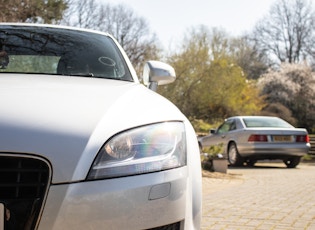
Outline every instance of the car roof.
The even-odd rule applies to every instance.
[[[4,22],[0,22],[0,26],[2,25],[6,26],[19,27],[32,27],[55,28],[68,30],[71,30],[87,32],[98,34],[102,34],[103,35],[112,37],[113,36],[108,33],[99,31],[91,29],[82,28],[69,26],[61,25],[48,24],[32,23],[16,23]]]
[[[274,116],[258,116],[252,115],[254,116],[235,116],[227,118],[228,119],[237,119],[252,118],[263,118],[261,119],[266,118],[273,118],[282,119]]]

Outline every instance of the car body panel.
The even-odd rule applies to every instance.
[[[290,128],[283,130],[277,130],[265,128],[258,129],[250,129],[244,130],[242,136],[237,139],[237,144],[238,150],[241,156],[248,156],[252,154],[258,155],[262,154],[263,155],[271,154],[269,155],[281,155],[302,156],[308,153],[310,147],[310,143],[299,143],[291,141],[287,142],[276,142],[271,138],[274,136],[291,136],[293,140],[296,135],[304,135],[306,134],[304,129]],[[251,134],[264,134],[268,135],[268,139],[269,143],[261,143],[257,142],[253,143],[247,141]]]
[[[0,77],[0,101],[1,105],[0,124],[0,151],[39,154],[50,160],[54,166],[53,183],[59,183],[84,180],[92,162],[100,148],[109,137],[124,130],[142,125],[168,120],[183,120],[184,116],[166,100],[157,94],[148,90],[140,84],[121,81],[98,79],[49,76],[32,76],[24,77],[10,74]],[[161,110],[167,110],[167,113],[160,113]],[[143,116],[137,116],[140,110]],[[36,145],[28,144],[35,141]],[[4,95],[10,95],[10,100]],[[60,158],[63,154],[68,157]],[[107,126],[109,121],[112,126]],[[124,119],[127,115],[129,119]]]
[[[188,186],[187,175],[188,175],[187,166],[179,169],[143,175],[105,180],[80,183],[56,185],[51,187],[42,218],[39,229],[91,229],[91,221],[93,224],[93,229],[107,229],[146,229],[155,226],[164,225],[175,222],[184,220],[186,211],[190,207],[185,207]],[[153,190],[159,186],[163,189],[163,185],[168,185],[166,191],[160,190],[161,198],[150,199]],[[168,214],[173,212],[173,216]]]

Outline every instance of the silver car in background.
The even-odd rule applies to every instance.
[[[210,135],[199,138],[199,145],[202,150],[210,146],[221,145],[223,146],[223,154],[228,159],[230,166],[240,166],[245,163],[248,165],[252,166],[259,160],[272,159],[281,159],[289,169],[297,166],[300,162],[301,157],[308,153],[310,146],[310,140],[306,129],[293,127],[292,125],[277,117],[261,116],[235,116],[227,119],[215,130],[211,130]]]
[[[90,30],[45,25],[0,23],[0,229],[11,230],[46,229],[129,229],[173,229],[199,229],[201,218],[201,172],[198,142],[193,128],[185,116],[170,102],[153,91],[158,85],[170,83],[175,80],[175,71],[170,65],[156,61],[150,61],[145,64],[143,78],[150,89],[140,84],[135,72],[124,51],[110,35]]]

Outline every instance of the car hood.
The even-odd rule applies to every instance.
[[[0,75],[0,153],[31,154],[44,157],[51,163],[53,171],[52,183],[65,183],[84,180],[95,157],[102,145],[112,136],[127,129],[151,123],[172,120],[185,120],[183,114],[172,104],[167,100],[154,92],[137,83],[113,80],[82,77],[48,76],[43,75],[37,76],[32,76],[5,74]]]

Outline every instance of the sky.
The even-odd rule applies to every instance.
[[[181,42],[183,37],[189,28],[204,25],[211,29],[211,28],[215,27],[223,29],[232,36],[236,36],[251,31],[257,21],[264,17],[269,12],[271,5],[277,1],[275,0],[102,0],[102,2],[117,4],[121,3],[132,8],[137,15],[146,19],[152,32],[156,34],[164,47],[167,48],[174,43]]]

